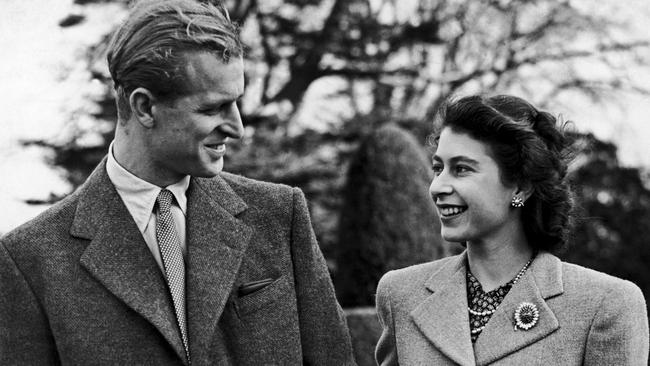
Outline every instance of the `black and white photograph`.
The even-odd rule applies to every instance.
[[[462,365],[600,365],[642,366],[649,365],[650,227],[650,4],[645,0],[3,0],[0,4],[0,173],[0,365]]]

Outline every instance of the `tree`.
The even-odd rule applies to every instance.
[[[577,158],[579,166],[570,174],[576,191],[576,200],[580,207],[579,220],[572,243],[562,257],[566,260],[632,281],[640,286],[646,298],[650,297],[650,270],[647,264],[650,260],[650,246],[647,241],[650,236],[650,190],[643,183],[639,169],[622,167],[617,159],[616,148],[613,144],[600,141],[590,134],[580,136],[583,145],[589,146],[588,150]]]
[[[441,101],[455,93],[506,90],[519,86],[537,102],[544,104],[560,91],[576,89],[592,96],[602,95],[603,89],[649,91],[631,81],[622,66],[631,61],[621,55],[637,56],[639,64],[645,62],[649,45],[648,40],[620,39],[625,26],[608,16],[611,12],[599,14],[586,4],[564,0],[481,0],[475,1],[417,0],[398,3],[394,0],[288,0],[264,3],[257,0],[233,1],[228,1],[232,16],[242,24],[242,34],[249,46],[248,93],[244,104],[247,123],[252,132],[271,119],[273,139],[282,143],[300,138],[305,129],[290,134],[291,127],[303,123],[297,117],[311,86],[328,78],[336,77],[345,80],[344,87],[331,91],[331,97],[343,96],[351,111],[336,127],[320,133],[307,132],[316,143],[335,144],[347,141],[358,143],[361,137],[387,121],[405,121],[420,139],[428,133],[427,123]],[[103,37],[98,45],[90,49],[86,61],[92,78],[109,85],[107,71],[103,64],[105,45],[109,37]],[[98,96],[98,112],[90,115],[99,120],[115,120],[111,94],[108,87],[103,95]],[[606,72],[591,76],[578,71],[587,62],[606,65]],[[248,162],[241,169],[265,170],[266,162],[258,158],[259,164]],[[76,0],[80,4],[103,2],[127,3],[123,0]],[[55,147],[66,147],[85,133],[83,129],[69,141]],[[363,97],[372,101],[370,108],[358,106]],[[373,122],[357,126],[357,122],[364,117]],[[604,1],[598,7],[612,7],[613,2]],[[324,168],[340,170],[340,166]]]
[[[429,131],[429,121],[442,100],[457,93],[513,91],[543,105],[557,102],[552,99],[562,91],[575,90],[595,98],[608,91],[627,90],[648,92],[624,74],[626,62],[641,64],[647,61],[648,41],[619,37],[627,27],[609,16],[610,12],[595,14],[593,5],[567,0],[474,0],[470,1],[434,0],[284,0],[269,2],[254,0],[230,1],[231,17],[240,21],[244,40],[251,46],[247,58],[247,93],[241,105],[248,134],[226,164],[229,170],[256,178],[300,186],[309,198],[316,231],[327,258],[336,242],[336,230],[346,167],[362,139],[386,123],[395,123],[413,133],[422,144]],[[84,60],[92,82],[107,86],[91,100],[96,106],[93,112],[77,113],[71,120],[72,132],[68,140],[32,142],[55,150],[53,163],[66,169],[74,186],[80,183],[107,149],[115,119],[110,83],[103,59],[107,38],[106,34],[95,47],[88,49]],[[582,72],[584,63],[603,66],[604,73],[593,74]],[[127,4],[125,0],[75,0],[81,7],[89,3],[114,3]],[[83,26],[83,16],[77,16],[60,26]],[[313,95],[320,91],[325,106],[314,108]],[[90,145],[81,143],[87,134],[95,134],[98,142]],[[627,5],[609,1],[598,2],[598,8]],[[87,128],[87,116],[98,122]]]
[[[387,125],[370,134],[364,141],[355,155],[349,169],[339,227],[339,238],[335,256],[338,267],[334,281],[339,301],[344,306],[373,306],[377,283],[383,274],[391,270],[440,258],[443,250],[438,217],[427,189],[432,177],[427,157],[422,148],[413,136],[398,127]]]

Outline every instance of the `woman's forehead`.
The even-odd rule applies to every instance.
[[[445,128],[442,131],[437,141],[437,147],[435,153],[436,156],[445,159],[450,159],[459,156],[467,156],[475,160],[483,156],[492,160],[490,146],[486,143],[476,139],[469,135],[468,133],[456,131],[450,128]]]

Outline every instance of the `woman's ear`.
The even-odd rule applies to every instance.
[[[526,182],[524,183],[518,184],[514,193],[515,195],[522,198],[524,202],[528,200],[529,197],[533,194],[534,190],[533,186],[530,182]]]
[[[132,91],[129,96],[129,102],[133,117],[145,128],[152,128],[155,122],[153,117],[152,110],[153,103],[155,102],[155,98],[151,92],[148,89],[140,87]]]

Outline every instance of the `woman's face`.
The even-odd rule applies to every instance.
[[[501,179],[499,167],[491,155],[489,145],[471,137],[467,134],[455,132],[449,128],[444,128],[440,136],[438,146],[433,159],[434,177],[430,187],[430,193],[438,210],[441,221],[441,234],[444,239],[451,242],[498,240],[508,236],[519,218],[518,211],[510,207],[511,200],[517,191],[516,186],[504,185]]]

